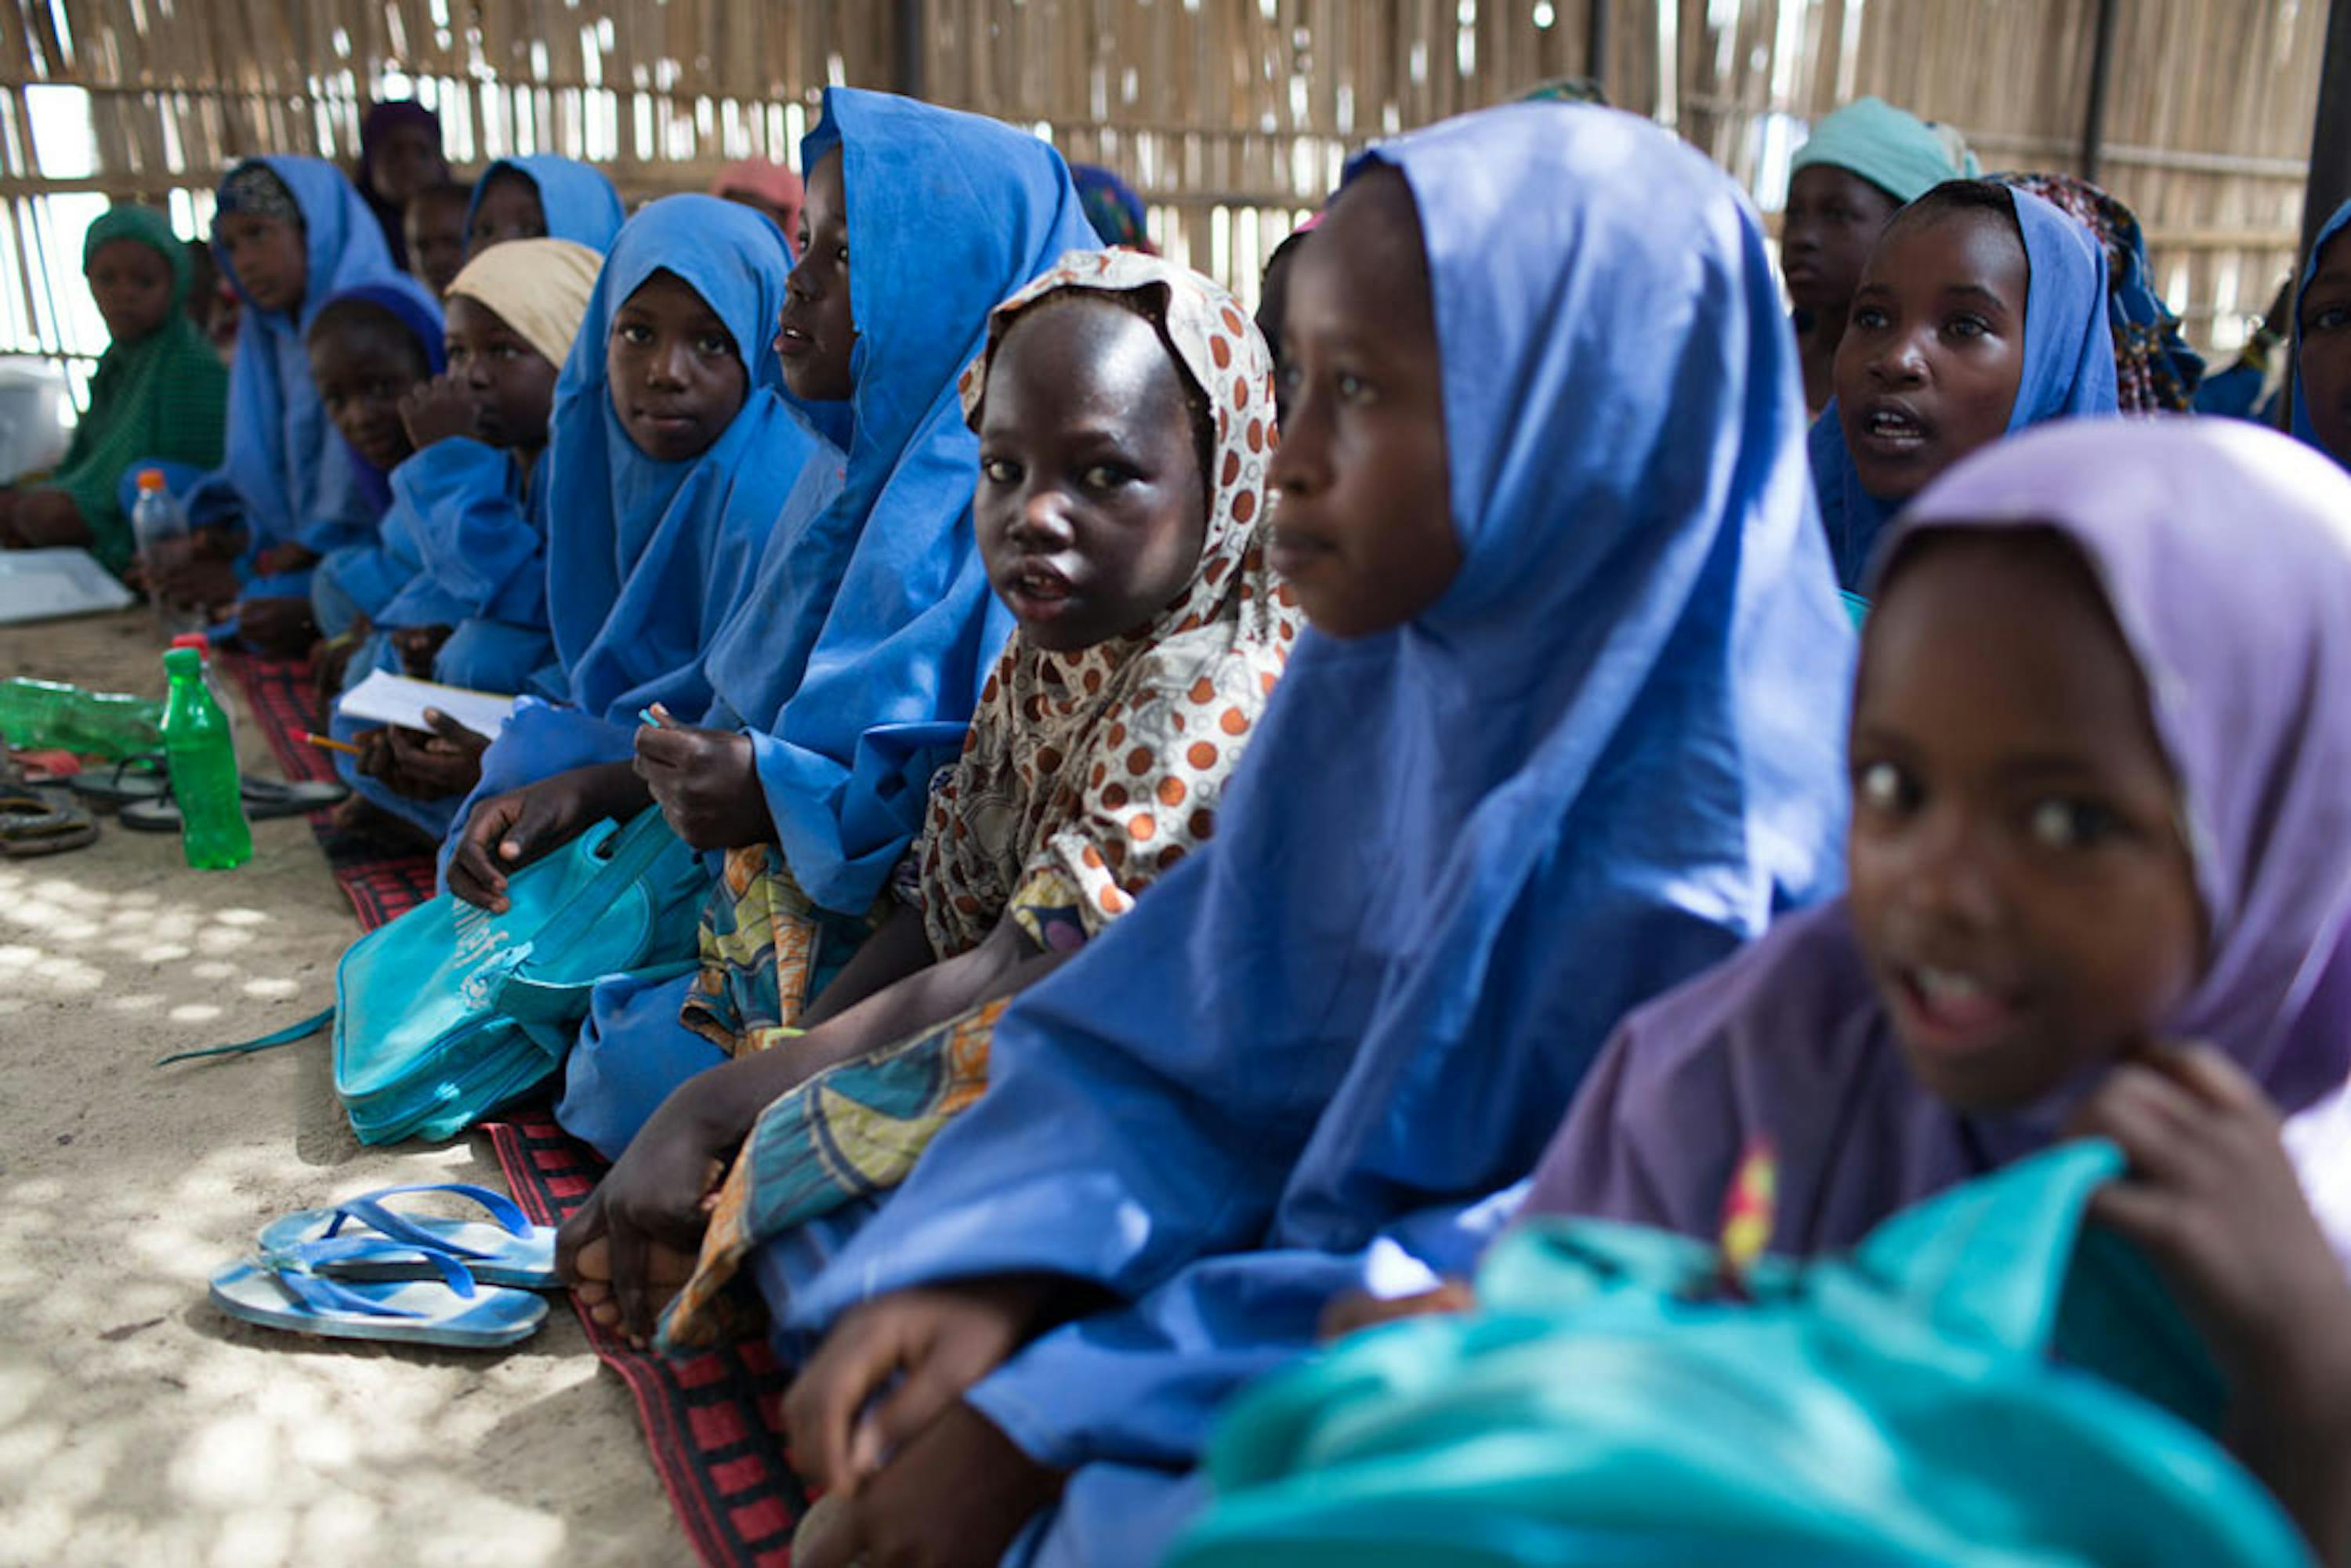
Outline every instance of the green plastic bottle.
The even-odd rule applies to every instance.
[[[173,794],[183,816],[183,852],[189,866],[199,869],[233,869],[251,859],[252,840],[242,805],[239,769],[227,716],[214,700],[204,683],[202,655],[191,649],[174,648],[163,656],[170,684],[162,731]]]

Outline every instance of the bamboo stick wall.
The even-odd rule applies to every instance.
[[[43,267],[73,250],[99,195],[170,201],[185,232],[199,232],[219,172],[249,152],[294,150],[349,160],[365,100],[412,92],[442,111],[453,158],[472,166],[510,152],[557,150],[604,162],[632,198],[700,184],[726,158],[789,154],[824,84],[898,85],[893,0],[0,0],[0,350],[91,351],[86,302],[44,297]],[[1144,190],[1163,246],[1251,294],[1265,255],[1334,182],[1346,152],[1370,139],[1517,95],[1547,78],[1583,74],[1588,0],[922,0],[919,68],[925,97],[1038,127],[1073,158],[1114,167]],[[2095,0],[1614,0],[1604,83],[1614,102],[1672,124],[1776,204],[1775,177],[1806,119],[1870,91],[1963,129],[1990,166],[2076,170]],[[2162,287],[2200,342],[2231,348],[2289,265],[2315,99],[2323,6],[2307,0],[2137,0],[2122,10],[2103,181],[2141,215]],[[36,141],[36,120],[86,113],[97,154],[88,169],[64,163]]]

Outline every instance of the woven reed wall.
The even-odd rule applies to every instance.
[[[443,112],[453,158],[472,166],[509,152],[557,150],[604,162],[632,199],[701,184],[727,158],[789,154],[823,85],[897,86],[900,57],[892,0],[0,0],[0,350],[90,350],[81,302],[46,298],[38,264],[74,250],[91,203],[57,204],[71,193],[170,201],[188,233],[207,220],[210,185],[236,157],[268,150],[352,156],[360,106],[379,90],[413,93]],[[1039,127],[1073,159],[1113,166],[1144,191],[1164,247],[1251,294],[1265,254],[1333,183],[1345,152],[1369,139],[1511,97],[1549,78],[1585,74],[1586,0],[922,0],[921,83],[927,98]],[[2095,0],[1614,0],[1604,83],[1613,101],[1674,125],[1777,205],[1773,183],[1802,120],[1870,91],[1963,129],[1991,167],[2076,170]],[[2112,78],[2104,182],[2140,214],[2163,286],[2199,341],[2231,347],[2291,262],[2325,17],[2317,0],[2135,0],[2124,7]],[[96,165],[63,170],[33,143],[34,99],[60,84],[86,90]]]

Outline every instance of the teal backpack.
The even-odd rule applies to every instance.
[[[649,808],[625,826],[605,821],[508,878],[508,911],[496,915],[444,893],[356,941],[338,965],[336,1007],[262,1040],[166,1057],[163,1062],[266,1049],[307,1037],[332,1019],[335,1090],[360,1142],[378,1145],[410,1137],[444,1140],[554,1075],[571,1046],[597,981],[623,972],[657,981],[694,968],[700,910],[711,882],[692,851],[670,831],[658,808]]]
[[[1532,1568],[1532,1564],[1890,1564],[2010,1568],[2173,1563],[2206,1568],[2298,1568],[2312,1560],[2292,1521],[2210,1435],[2224,1396],[2215,1365],[2144,1260],[2111,1233],[2082,1224],[2088,1197],[2123,1164],[2111,1144],[2064,1145],[1895,1216],[1844,1258],[1804,1264],[1766,1257],[1729,1287],[1717,1249],[1661,1231],[1586,1219],[1531,1222],[1499,1242],[1479,1276],[1479,1312],[1406,1321],[1354,1338],[1237,1400],[1207,1459],[1217,1500],[1167,1560],[1181,1568],[1279,1563],[1290,1568]]]

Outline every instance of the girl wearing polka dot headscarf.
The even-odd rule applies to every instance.
[[[716,1204],[698,1275],[668,1331],[681,1343],[715,1336],[716,1289],[759,1242],[900,1180],[935,1132],[986,1088],[990,1029],[1010,997],[1058,966],[1212,835],[1227,780],[1248,742],[1302,623],[1293,595],[1265,562],[1265,474],[1274,441],[1270,354],[1253,325],[1224,289],[1188,269],[1129,251],[1076,252],[999,306],[962,394],[981,449],[974,520],[992,586],[1020,623],[986,685],[960,758],[935,782],[925,834],[892,914],[830,986],[804,1007],[828,937],[769,847],[735,852],[705,925],[702,970],[685,1019],[738,1059],[689,1083],[632,1144],[616,1182],[659,1165],[685,1168],[664,1127],[750,1134]]]

